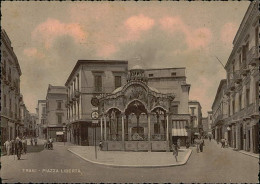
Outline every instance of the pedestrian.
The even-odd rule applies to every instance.
[[[48,146],[48,142],[45,138],[44,143],[44,147],[46,150]]]
[[[221,139],[221,148],[225,148],[225,139]]]
[[[204,140],[201,138],[200,141],[200,146],[199,144],[200,148],[200,152],[203,152],[203,146],[205,146]]]
[[[14,155],[15,153],[15,142],[13,138],[11,141],[11,155]]]
[[[103,146],[103,142],[100,140],[99,145],[100,151],[101,151]]]
[[[209,140],[211,143],[211,136],[209,136]]]
[[[34,141],[36,147],[37,145],[37,138],[35,136]]]
[[[4,146],[8,157],[10,154],[11,146],[11,142],[9,140],[5,140],[7,141],[4,143]]]
[[[199,154],[200,149],[199,144],[200,146],[200,140],[199,139],[195,139],[195,141],[194,141],[196,145],[197,154],[198,152]]]
[[[228,146],[228,142],[226,138],[224,142],[226,149]]]
[[[176,162],[178,162],[177,158],[178,156],[178,148],[177,144],[172,144],[173,155],[175,156]]]
[[[27,139],[24,137],[22,141],[23,149],[23,151],[26,155],[27,151]]]
[[[21,156],[22,147],[22,145],[23,147],[22,142],[18,136],[15,141],[15,153],[17,156],[18,160],[20,160]]]
[[[32,136],[30,140],[31,146],[33,146],[33,140]]]
[[[179,150],[180,149],[181,141],[179,137],[177,140],[177,144]]]

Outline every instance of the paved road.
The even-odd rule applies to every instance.
[[[186,165],[182,166],[163,168],[113,168],[105,166],[93,164],[85,161],[73,154],[67,151],[65,147],[61,144],[54,147],[54,150],[41,150],[22,155],[23,160],[14,160],[12,156],[1,158],[2,165],[1,176],[3,183],[16,182],[72,182],[143,182],[169,182],[173,183],[186,182],[208,182],[212,183],[221,182],[232,182],[234,183],[249,182],[258,183],[258,159],[251,157],[229,149],[220,148],[214,141],[210,142],[206,141],[205,151],[202,153],[198,153],[194,150],[189,160]],[[25,169],[34,169],[32,173]],[[49,173],[47,169],[53,169]],[[67,169],[77,169],[72,171]],[[63,173],[65,172],[72,172],[70,173]]]

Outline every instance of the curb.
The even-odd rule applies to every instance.
[[[243,154],[246,155],[259,159],[259,156],[252,155],[252,154],[241,151],[238,151],[238,152]]]
[[[81,158],[86,161],[96,164],[107,166],[113,167],[117,167],[134,168],[154,168],[167,167],[178,166],[185,165],[187,162],[192,152],[192,149],[189,149],[189,151],[187,155],[184,159],[184,161],[180,162],[177,164],[161,165],[122,165],[110,164],[99,162],[98,162],[85,158],[79,154],[69,149],[67,149],[67,150]]]

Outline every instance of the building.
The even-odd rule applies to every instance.
[[[49,84],[46,97],[46,111],[47,115],[46,119],[47,129],[47,137],[50,138],[50,137],[55,141],[65,141],[66,135],[65,136],[66,131],[66,127],[67,111],[66,107],[67,95],[66,87],[64,86],[53,86]]]
[[[92,124],[91,114],[93,106],[91,104],[91,98],[104,93],[110,93],[116,88],[126,83],[127,78],[128,65],[128,61],[115,61],[79,60],[76,64],[65,85],[67,89],[67,120],[68,118],[67,127],[67,140],[75,144],[84,145],[94,145],[94,128]],[[97,131],[100,132],[100,128],[100,124],[98,124]],[[100,141],[100,133],[99,133],[97,137]]]
[[[209,117],[203,117],[202,120],[202,124],[203,136],[208,136],[209,129],[208,118]]]
[[[191,137],[192,135],[192,141],[195,138],[194,135],[202,135],[202,130],[203,132],[202,125],[202,108],[199,102],[195,100],[191,100],[188,102],[189,112],[190,116],[191,114],[191,123],[192,133]]]
[[[225,79],[221,80],[219,85],[217,91],[212,107],[213,126],[212,127],[213,138],[219,142],[221,139],[226,138],[227,138],[228,141],[230,141],[227,136],[225,137],[226,128],[225,125],[225,121],[224,121],[228,116],[228,100],[225,94],[227,87],[227,81],[228,80]]]
[[[47,130],[46,115],[47,117],[46,110],[46,100],[38,100],[38,102],[36,110],[38,122],[36,124],[36,135],[40,138],[47,139]]]
[[[76,144],[87,145],[93,145],[94,141],[92,120],[90,115],[95,107],[90,103],[94,96],[100,101],[110,104],[107,106],[99,106],[98,109],[103,116],[97,125],[97,140],[104,140],[104,149],[109,150],[121,150],[122,146],[121,142],[123,138],[137,150],[137,144],[131,143],[131,141],[139,141],[140,144],[144,144],[144,149],[148,149],[148,136],[150,131],[150,144],[154,141],[159,144],[153,143],[158,149],[167,150],[170,142],[175,141],[179,138],[183,139],[184,144],[188,134],[186,130],[189,126],[190,118],[188,106],[190,84],[186,84],[185,68],[144,69],[139,66],[135,66],[132,70],[128,71],[128,61],[94,60],[79,60],[70,75],[65,85],[68,91],[68,140]],[[148,96],[141,95],[142,89],[154,95],[150,103],[157,104],[159,108],[147,106],[148,100]],[[122,117],[122,113],[126,113],[124,117],[128,116],[127,127],[122,131],[122,125],[119,121]],[[133,105],[140,105],[141,111],[129,113],[128,108],[133,109]],[[132,98],[132,103],[128,104],[122,96],[126,98]],[[151,112],[149,130],[148,132],[148,121],[147,117]],[[107,126],[104,126],[104,119],[106,115]],[[143,143],[141,140],[147,140]],[[174,99],[173,101],[168,99]]]
[[[19,131],[21,125],[22,126],[20,119],[20,115],[19,111],[20,105],[20,81],[21,71],[19,63],[17,58],[11,45],[11,41],[5,31],[1,28],[1,146],[8,139],[10,140],[21,134]]]
[[[217,92],[216,98],[222,98],[222,100],[217,100],[216,104],[213,103],[213,123],[215,127],[215,136],[218,140],[221,137],[228,139],[229,145],[235,149],[248,151],[258,153],[259,151],[258,147],[259,143],[259,110],[258,112],[259,104],[259,48],[259,21],[260,17],[259,8],[259,1],[252,1],[250,4],[233,41],[233,48],[225,67],[227,75],[226,89],[224,87],[224,95],[221,91],[221,97]],[[227,111],[223,109],[222,116],[217,116],[217,104],[222,104],[218,101],[223,101],[223,105],[227,106]]]
[[[207,119],[208,123],[208,135],[211,136],[212,136],[212,122],[213,124],[212,116],[213,112],[211,111],[206,112],[208,113],[208,117],[207,115],[208,121]]]

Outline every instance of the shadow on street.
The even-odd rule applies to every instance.
[[[44,150],[44,145],[39,145],[35,146],[29,145],[27,147],[27,153],[40,152]]]

